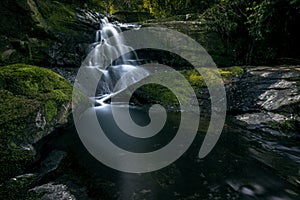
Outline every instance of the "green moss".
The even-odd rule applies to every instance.
[[[28,151],[23,150],[19,148],[12,148],[1,144],[0,149],[0,156],[1,154],[0,161],[0,175],[1,173],[0,180],[0,185],[5,181],[10,178],[16,175],[16,173],[21,172],[24,168],[26,166],[31,163],[34,159],[34,156]]]
[[[51,100],[50,100],[46,102],[45,107],[46,116],[48,121],[52,121],[52,119],[56,116],[58,111],[57,110],[57,106],[55,102]]]
[[[21,169],[32,161],[33,157],[30,152],[22,150],[21,144],[25,144],[31,141],[37,128],[35,122],[38,112],[43,113],[44,111],[47,119],[47,123],[51,122],[59,112],[59,109],[62,104],[71,100],[72,86],[62,77],[48,69],[22,64],[9,65],[11,66],[0,67],[0,183],[8,178],[13,176],[21,170]]]
[[[71,92],[72,90],[69,83],[65,79],[59,75],[47,69],[29,65],[20,64],[12,65],[0,68],[0,86],[1,88],[11,92],[12,94],[25,96],[30,99],[34,99],[42,101],[46,98],[54,99],[60,102],[62,102],[70,99]]]
[[[52,28],[57,31],[61,31],[63,32],[70,33],[71,29],[68,28],[75,22],[76,18],[75,12],[71,5],[61,3],[57,1],[47,0],[36,0],[40,12],[48,26],[48,27]]]
[[[232,75],[230,76],[240,75],[244,73],[244,69],[242,67],[236,66],[231,67],[222,69],[220,73],[221,73],[222,76],[222,71],[224,72],[228,72]]]
[[[171,91],[167,88],[158,84],[149,84],[145,85],[137,90],[136,93],[137,98],[141,99],[143,103],[158,103],[167,107],[175,107],[179,106],[179,102],[177,98],[178,96],[183,102],[181,103],[189,104],[191,94],[187,93],[183,82],[171,75],[171,77],[169,74],[165,75],[162,74],[162,76],[155,79],[154,82],[158,83],[159,81],[172,83],[177,92],[177,97]],[[196,94],[201,93],[201,88],[205,88],[206,84],[204,79],[202,75],[198,71],[194,69],[195,70],[183,70],[179,71],[189,83],[192,88]],[[229,67],[231,68],[218,69],[218,71],[224,81],[225,81],[243,73],[243,69],[240,67]],[[220,79],[215,79],[215,74],[209,70],[208,69],[205,73],[208,78],[212,84],[221,84]]]
[[[37,110],[41,104],[40,102],[35,100],[29,99],[14,95],[10,92],[6,90],[0,89],[0,127],[1,145],[5,141],[9,143],[19,141],[19,137],[16,136],[25,129],[26,123],[32,119],[33,115]],[[1,68],[0,71],[1,74]]]
[[[37,177],[34,175],[26,175],[28,176],[23,176],[11,179],[6,183],[4,185],[0,186],[0,199],[24,199],[29,200],[40,199],[41,196],[37,195],[33,193],[28,193],[27,191],[32,188],[37,181]]]
[[[179,103],[175,95],[167,88],[163,86],[156,84],[148,84],[144,86],[143,86],[136,91],[136,92],[142,101],[153,102],[158,103],[165,106],[170,107],[178,106],[180,104]]]
[[[206,84],[204,79],[197,70],[184,70],[180,71],[190,83],[190,84],[196,88],[193,89],[197,89],[197,87],[206,87]],[[218,71],[224,81],[225,81],[239,75],[243,74],[244,72],[243,68],[235,66],[234,67],[224,68],[220,69],[219,67]],[[206,76],[208,76],[212,76],[207,78],[210,79],[214,79],[212,78],[216,76],[212,74],[210,75],[209,70],[208,70],[206,74]],[[215,83],[219,83],[218,79],[217,82]]]

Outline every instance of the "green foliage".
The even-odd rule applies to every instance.
[[[197,87],[206,87],[206,84],[204,78],[199,73],[197,70],[182,70],[181,72],[190,83],[193,87],[194,86],[196,87],[193,89],[197,89]],[[244,73],[244,71],[242,67],[234,66],[233,67],[218,69],[219,74],[220,74],[224,81],[231,78]],[[212,77],[208,77],[208,79],[212,79]],[[207,73],[208,75],[210,74],[208,73]]]
[[[180,105],[175,95],[167,88],[163,86],[156,84],[147,84],[149,85],[142,86],[142,87],[138,89],[141,94],[143,94],[143,97],[141,98],[146,98],[145,100],[148,102],[153,102],[158,103],[162,105],[164,105],[169,108]]]
[[[300,0],[262,0],[260,1],[254,1],[251,7],[248,7],[248,17],[246,23],[249,27],[249,33],[253,41],[260,47],[264,45],[269,48],[264,48],[264,53],[266,56],[271,52],[276,52],[276,54],[273,53],[273,57],[267,58],[272,59],[276,56],[283,56],[283,52],[290,51],[294,48],[298,49],[298,45],[294,46],[291,42],[299,41],[298,37],[299,35],[299,31],[296,31],[295,27],[299,23],[300,5]]]
[[[179,0],[175,1],[167,0],[128,0],[124,1],[116,0],[108,0],[104,1],[98,1],[102,6],[107,7],[110,13],[121,11],[132,12],[147,12],[156,17],[160,22],[164,17],[168,20],[189,20],[188,18],[193,18],[193,20],[200,20],[205,23],[210,35],[217,33],[219,38],[222,40],[222,45],[217,45],[213,44],[212,53],[217,55],[213,57],[225,66],[232,63],[245,65],[254,64],[261,64],[272,63],[276,58],[289,57],[299,59],[299,43],[300,43],[298,26],[300,14],[300,0],[246,0],[242,1],[238,0],[215,0],[211,1],[197,0]],[[210,37],[206,39],[210,42]],[[188,17],[184,14],[190,14]]]
[[[296,52],[299,52],[297,42],[299,42],[298,34],[300,34],[296,27],[299,21],[300,5],[299,0],[262,0],[252,1],[248,0],[242,1],[222,0],[204,13],[204,16],[208,24],[209,29],[218,33],[226,41],[227,39],[227,49],[233,50],[237,53],[235,58],[242,61],[247,64],[253,64],[271,62],[277,57],[292,56],[298,56]]]
[[[192,73],[189,77],[189,81],[191,84],[192,85],[197,86],[197,85],[201,86],[205,86],[204,84],[204,80],[202,76],[197,74],[198,73]]]
[[[250,4],[248,0],[244,1],[239,1],[223,0],[216,4],[210,8],[205,11],[204,16],[207,21],[209,25],[210,30],[218,32],[221,36],[226,37],[234,37],[234,35],[238,32],[242,33],[241,32],[241,26],[244,22],[246,17],[244,12],[245,12],[246,7]]]
[[[215,0],[210,1],[200,0],[175,0],[177,1],[169,0],[106,0],[102,1],[96,0],[92,0],[88,2],[95,5],[96,5],[108,13],[112,14],[116,12],[124,11],[131,12],[147,12],[158,18],[162,18],[174,16],[172,15],[177,14],[197,13],[202,12],[207,8],[214,4]]]

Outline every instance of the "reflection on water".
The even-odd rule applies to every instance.
[[[199,149],[205,135],[205,131],[208,121],[202,119],[200,123],[200,130],[192,145],[184,155],[174,163],[160,170],[150,173],[138,174],[124,173],[106,167],[91,156],[82,144],[73,126],[48,142],[44,149],[44,154],[54,149],[61,149],[68,152],[68,174],[73,174],[78,183],[87,187],[88,193],[92,198],[101,199],[221,199],[300,199],[299,192],[300,173],[299,160],[299,141],[293,138],[255,133],[241,129],[235,125],[228,119],[220,139],[211,153],[204,159],[198,159]],[[147,139],[134,138],[125,134],[121,135],[111,115],[110,105],[103,109],[96,109],[99,122],[103,125],[108,138],[120,147],[131,151],[142,152],[152,151],[162,147],[171,141],[178,128],[181,113],[169,112],[167,123],[161,132],[155,136]],[[147,125],[149,119],[146,108],[131,107],[131,114],[136,123],[140,125]]]

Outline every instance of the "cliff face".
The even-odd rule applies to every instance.
[[[86,54],[89,45],[94,39],[93,35],[98,26],[99,15],[97,13],[80,9],[82,5],[73,1],[73,3],[65,3],[61,1],[43,0],[15,0],[11,1],[0,1],[0,21],[1,25],[0,30],[0,65],[2,65],[19,62],[33,64],[48,66],[80,66],[82,60]]]

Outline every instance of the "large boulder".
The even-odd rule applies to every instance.
[[[71,109],[71,100],[72,86],[61,76],[47,69],[23,64],[14,64],[16,65],[5,66],[0,68],[0,127],[0,183],[22,172],[22,169],[33,161],[35,152],[32,145],[51,133],[56,127],[67,123],[69,114]]]
[[[260,132],[265,132],[276,135],[285,135],[299,137],[300,121],[300,96],[299,92],[300,70],[299,66],[285,66],[273,67],[262,66],[258,67],[248,67],[242,77],[238,81],[234,83],[234,87],[231,87],[231,90],[227,92],[229,113],[235,116],[238,121],[238,124],[244,128]]]

